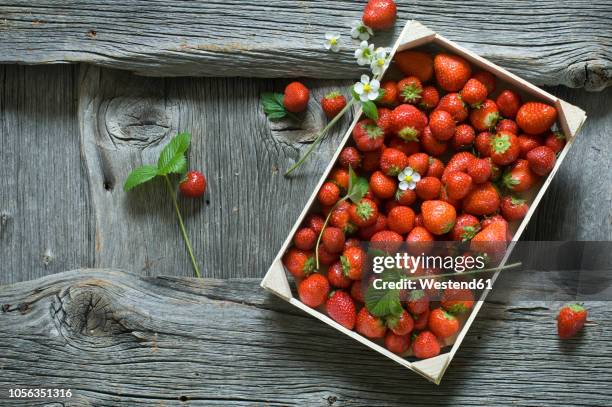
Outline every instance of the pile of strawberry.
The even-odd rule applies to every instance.
[[[536,101],[523,102],[521,96],[511,89],[496,90],[496,78],[487,71],[473,72],[469,63],[459,56],[442,53],[433,56],[425,52],[411,50],[398,53],[393,62],[406,77],[398,81],[387,80],[380,85],[385,94],[377,100],[378,120],[364,119],[358,122],[352,133],[352,144],[341,151],[337,164],[318,193],[318,205],[294,236],[294,244],[283,257],[284,265],[297,280],[300,300],[310,307],[323,309],[334,321],[371,339],[382,339],[389,350],[403,355],[411,350],[418,359],[438,356],[442,342],[458,332],[460,325],[456,315],[467,312],[473,307],[474,295],[464,290],[448,290],[441,295],[441,301],[430,301],[427,293],[419,291],[409,293],[401,313],[388,318],[375,317],[364,305],[362,270],[366,255],[358,242],[431,242],[441,240],[496,242],[510,240],[509,222],[518,221],[526,215],[529,206],[519,195],[530,189],[553,169],[557,154],[565,144],[564,136],[551,130],[557,119],[556,107]],[[352,171],[368,181],[367,190],[357,202],[342,198],[347,192]]]

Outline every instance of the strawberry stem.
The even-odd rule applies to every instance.
[[[181,213],[176,198],[176,192],[172,186],[171,182],[168,176],[164,175],[163,177],[169,194],[171,198],[178,218],[180,229],[184,239],[188,253],[190,257],[192,264],[196,277],[201,278],[201,274],[198,266],[194,256],[190,240],[187,234]]]
[[[347,104],[317,135],[313,143],[309,147],[305,153],[293,166],[288,169],[284,175],[287,176],[293,172],[296,169],[301,166],[316,147],[320,144],[323,139],[323,137],[327,132],[357,101],[353,98]]]

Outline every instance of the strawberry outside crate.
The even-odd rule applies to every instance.
[[[391,52],[391,58],[397,52],[424,46],[439,50],[445,50],[463,57],[476,67],[490,72],[508,88],[515,90],[524,96],[524,100],[537,100],[554,105],[558,112],[557,124],[568,140],[564,148],[559,154],[555,167],[526,197],[530,207],[523,221],[510,224],[513,236],[501,265],[502,267],[510,255],[515,242],[519,239],[546,190],[554,177],[572,145],[576,135],[587,118],[584,111],[550,94],[468,50],[443,37],[416,21],[411,21],[406,24]],[[353,129],[362,116],[359,111],[305,206],[261,283],[262,287],[287,301],[293,305],[356,340],[435,383],[439,384],[446,370],[482,306],[489,290],[484,291],[456,336],[446,342],[445,352],[432,358],[412,362],[389,351],[380,345],[354,331],[345,328],[324,314],[303,304],[292,292],[285,268],[282,262],[282,257],[291,244],[293,236],[316,201],[317,192],[325,181],[333,168],[341,151],[350,140]],[[493,275],[493,281],[499,276],[499,271]]]

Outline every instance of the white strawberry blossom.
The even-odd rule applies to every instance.
[[[354,86],[354,92],[358,95],[361,102],[366,102],[375,100],[379,97],[380,82],[373,78],[370,82],[370,78],[366,75],[361,75],[361,81],[356,83]]]
[[[370,64],[371,61],[374,55],[374,44],[370,44],[366,41],[362,41],[359,47],[355,51],[355,57],[357,60],[358,65],[362,66]]]
[[[340,35],[336,33],[326,33],[325,36],[326,41],[325,43],[325,47],[327,50],[331,50],[333,52],[338,52],[340,49]]]
[[[410,167],[406,167],[405,169],[398,174],[399,185],[399,189],[403,191],[409,189],[413,190],[416,186],[416,183],[421,180],[420,174]]]
[[[372,35],[373,37],[373,32],[371,28],[365,25],[359,20],[355,20],[351,25],[351,37],[354,39],[364,40],[367,41]]]
[[[376,48],[376,50],[371,60],[371,67],[372,73],[376,76],[382,75],[382,73],[386,70],[389,65],[390,61],[387,55],[386,49],[382,47]]]

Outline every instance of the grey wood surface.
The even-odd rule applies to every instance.
[[[203,201],[181,200],[188,229],[205,277],[262,277],[324,169],[349,121],[342,122],[300,172],[288,180],[281,175],[307,146],[308,138],[326,122],[316,102],[327,91],[351,81],[307,81],[314,94],[309,112],[303,123],[269,123],[257,102],[262,91],[282,90],[287,80],[200,78],[141,78],[125,72],[86,67],[79,74],[73,67],[3,67],[0,166],[0,211],[3,215],[0,234],[0,277],[0,285],[21,281],[80,267],[115,267],[146,275],[193,275],[171,207],[161,185],[155,184],[125,194],[120,187],[131,167],[152,160],[159,149],[178,130],[191,131],[195,142],[190,153],[191,166],[206,172],[210,190]],[[612,173],[602,166],[611,156],[612,113],[609,108],[612,90],[590,93],[560,87],[547,89],[588,112],[589,119],[544,198],[523,239],[538,240],[611,240],[612,232]]]
[[[241,76],[273,77],[306,76],[325,78],[343,78],[354,75],[356,67],[349,46],[337,55],[326,52],[322,46],[324,32],[339,31],[349,44],[349,24],[361,16],[366,0],[287,0],[272,2],[253,0],[178,1],[106,0],[93,2],[81,0],[43,0],[39,1],[15,0],[0,6],[0,62],[36,64],[84,62],[155,76]],[[449,38],[537,84],[582,87],[594,90],[609,86],[612,80],[612,63],[610,53],[612,6],[608,0],[536,1],[500,0],[488,5],[467,1],[418,0],[398,1],[399,17],[395,29],[376,36],[376,45],[390,45],[407,20],[416,19]]]
[[[609,406],[612,398],[610,360],[612,356],[612,321],[608,303],[589,303],[591,321],[578,339],[560,342],[556,336],[555,318],[558,304],[533,302],[509,305],[486,303],[440,385],[436,386],[260,289],[257,279],[223,280],[162,277],[147,278],[112,270],[77,270],[0,288],[0,336],[3,340],[3,350],[0,354],[0,390],[4,399],[7,387],[34,386],[72,388],[74,398],[63,401],[63,406],[101,406],[130,405],[165,406],[181,405],[360,406],[450,405],[465,406]],[[3,405],[43,406],[52,404],[3,399]]]

